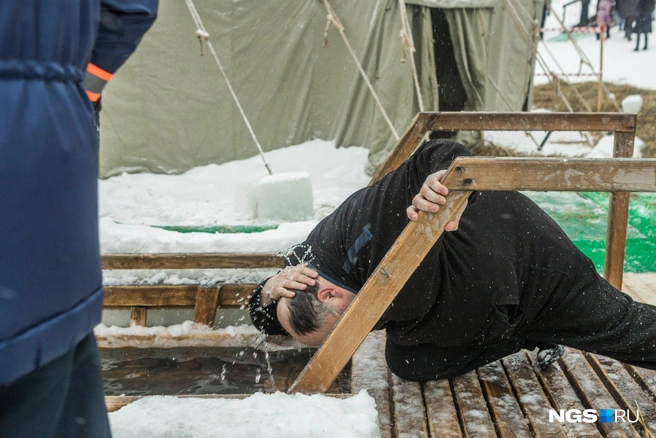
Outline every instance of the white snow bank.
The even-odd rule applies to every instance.
[[[355,438],[380,437],[374,400],[363,390],[357,395],[344,399],[333,398],[321,395],[286,394],[278,392],[274,394],[257,393],[244,399],[208,399],[178,398],[170,396],[153,396],[136,401],[109,415],[113,438],[176,438],[217,437],[228,438],[277,437],[293,438],[326,437]]]
[[[218,165],[213,164],[192,169],[181,175],[127,174],[99,181],[100,225],[101,249],[103,253],[177,252],[270,252],[284,251],[289,247],[304,240],[317,222],[332,211],[356,190],[367,185],[369,180],[364,171],[368,150],[360,147],[335,148],[332,142],[313,140],[302,144],[269,152],[265,154],[275,174],[304,171],[311,175],[313,196],[313,220],[309,221],[281,224],[277,229],[253,234],[231,234],[181,233],[154,228],[149,225],[207,226],[220,225],[247,225],[270,224],[253,218],[253,201],[258,180],[267,174],[259,156]]]
[[[614,139],[613,135],[604,135],[595,146],[590,146],[588,138],[585,133],[564,131],[552,133],[545,144],[542,150],[538,150],[536,143],[522,131],[485,131],[484,136],[485,141],[517,152],[536,155],[596,158],[612,158]],[[636,136],[633,158],[642,158],[640,150],[644,145],[643,141]],[[548,133],[543,131],[530,132],[539,145]]]
[[[191,321],[186,321],[181,324],[172,325],[167,327],[161,326],[148,327],[140,326],[123,327],[113,326],[109,327],[103,324],[100,324],[94,328],[95,335],[102,337],[127,335],[134,336],[143,336],[166,335],[175,337],[197,333],[213,333],[231,336],[259,335],[260,333],[254,326],[245,324],[223,328],[215,329],[203,324],[197,324]]]

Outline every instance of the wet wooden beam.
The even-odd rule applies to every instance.
[[[471,192],[464,191],[450,193],[448,202],[436,213],[420,212],[419,220],[409,223],[372,274],[322,346],[307,365],[291,387],[289,392],[323,392],[327,390],[367,335],[373,328],[409,278],[444,231],[446,224],[464,207]],[[447,186],[455,172],[447,170],[443,181]]]
[[[424,395],[430,435],[431,437],[452,438],[459,438],[463,436],[459,421],[458,414],[454,400],[454,396],[449,379],[444,379],[437,381],[429,381],[424,384]]]
[[[630,375],[623,364],[618,361],[604,356],[600,356],[589,353],[584,354],[605,385],[613,397],[623,409],[630,409],[632,413],[632,420],[638,417],[637,408],[639,407],[641,414],[644,419],[648,430],[651,435],[656,436],[656,407],[653,400],[647,392],[641,388],[637,382]]]
[[[402,437],[428,438],[428,429],[426,415],[426,410],[424,406],[421,384],[417,382],[406,381],[392,374],[392,391],[394,411],[394,420],[395,436]]]
[[[582,409],[584,404],[572,387],[559,363],[555,363],[543,370],[536,367],[534,353],[529,353],[528,356],[545,392],[549,398],[554,409],[559,410]],[[601,433],[592,423],[567,423],[562,426],[570,437],[602,437]],[[542,415],[549,415],[546,412]]]
[[[191,285],[148,285],[126,286],[104,286],[105,294],[103,304],[103,308],[152,307],[165,307],[193,308],[196,304],[199,285]],[[218,297],[217,303],[218,307],[240,307],[246,304],[249,295],[257,285],[253,284],[226,284],[221,286],[221,292]]]
[[[371,397],[375,400],[381,434],[382,438],[392,438],[390,395],[389,371],[385,359],[385,343],[386,335],[383,329],[369,334],[353,357],[351,368],[351,393],[356,394],[365,389]]]
[[[209,326],[213,326],[216,315],[221,288],[198,287],[194,309],[193,321],[200,324],[204,324]]]
[[[609,201],[609,207],[604,260],[604,278],[617,289],[621,289],[624,266],[627,228],[628,224],[629,204],[629,193],[611,193]],[[631,157],[633,153],[635,136],[634,132],[625,133],[621,132],[615,132],[614,143],[614,157],[619,158]]]
[[[161,253],[159,254],[107,254],[102,256],[102,268],[108,270],[131,269],[206,269],[279,268],[284,266],[284,257],[271,254],[246,254],[224,253]]]
[[[425,134],[429,131],[429,127],[433,125],[436,119],[440,117],[440,113],[418,113],[415,117],[385,161],[378,169],[369,184],[371,186],[388,174],[400,166],[413,152],[419,145]]]
[[[463,437],[480,438],[497,438],[494,425],[487,408],[487,403],[485,399],[477,376],[476,371],[471,371],[463,375],[452,379],[457,404],[460,410],[461,419],[463,426]]]
[[[627,159],[533,158],[517,158],[459,157],[453,162],[456,172],[456,178],[448,186],[450,190],[475,190],[479,191],[500,190],[570,191],[617,192],[621,191],[640,192],[656,192],[656,159],[645,159],[639,160]],[[618,222],[623,218],[618,217]]]
[[[610,409],[614,410],[619,409],[624,409],[627,407],[621,407],[613,398],[585,358],[582,352],[577,351],[567,348],[565,353],[561,360],[572,384],[574,388],[583,401],[583,406],[587,409]],[[598,422],[597,424],[604,436],[617,436],[639,438],[640,436],[634,428],[628,423],[621,422],[605,423]],[[582,407],[577,408],[582,410]]]
[[[532,431],[537,438],[555,437],[564,438],[567,436],[562,426],[558,423],[549,422],[545,412],[552,407],[550,402],[541,385],[529,361],[525,351],[521,351],[502,359],[502,364],[507,371],[512,385],[517,395],[517,398],[528,420]]]
[[[147,318],[147,308],[139,306],[140,307],[130,307],[130,315],[129,326],[146,326]]]
[[[637,118],[635,114],[612,113],[539,113],[517,112],[504,113],[490,112],[441,112],[429,128],[430,131],[484,130],[491,131],[606,131],[635,132]],[[421,113],[425,114],[437,114],[435,113]]]
[[[477,372],[489,406],[492,417],[498,432],[498,436],[503,437],[532,438],[533,436],[527,424],[524,420],[524,416],[520,407],[515,397],[502,365],[498,360],[482,367],[478,368]]]

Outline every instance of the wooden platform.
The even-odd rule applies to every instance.
[[[428,382],[423,384],[404,381],[390,374],[384,365],[384,333],[374,333],[368,337],[363,346],[353,358],[352,393],[365,388],[376,399],[383,437],[633,437],[656,436],[656,371],[633,367],[608,358],[569,349],[558,363],[543,371],[534,367],[534,352],[522,351],[459,377],[449,380]],[[636,416],[636,402],[645,423],[565,423],[549,422],[549,409],[614,409],[631,409],[631,420]],[[656,305],[656,274],[625,274],[625,291],[636,300]]]

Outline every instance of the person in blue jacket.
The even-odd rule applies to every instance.
[[[104,403],[100,360],[92,329],[100,322],[103,297],[98,233],[97,200],[98,140],[91,101],[98,101],[104,85],[132,53],[156,18],[157,0],[96,0],[76,1],[46,0],[22,0],[0,2],[0,437],[104,437],[110,434]]]

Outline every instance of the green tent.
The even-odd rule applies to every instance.
[[[369,147],[371,165],[379,165],[396,141],[335,27],[328,30],[328,47],[323,48],[327,13],[321,0],[197,0],[193,1],[245,111],[265,151],[284,147],[316,138],[334,140],[338,146],[356,145]],[[195,166],[247,158],[258,152],[211,54],[200,55],[200,43],[195,34],[196,27],[184,0],[160,0],[159,18],[138,49],[110,83],[104,95],[101,125],[101,177],[106,177],[126,171],[178,173]],[[529,104],[535,57],[500,0],[406,0],[406,11],[416,50],[415,61],[425,110],[521,110]],[[331,0],[331,5],[344,26],[346,35],[399,135],[419,110],[409,56],[405,63],[401,42],[402,17],[399,0]],[[541,18],[543,0],[511,0],[531,33]],[[490,80],[499,85],[503,99]]]

